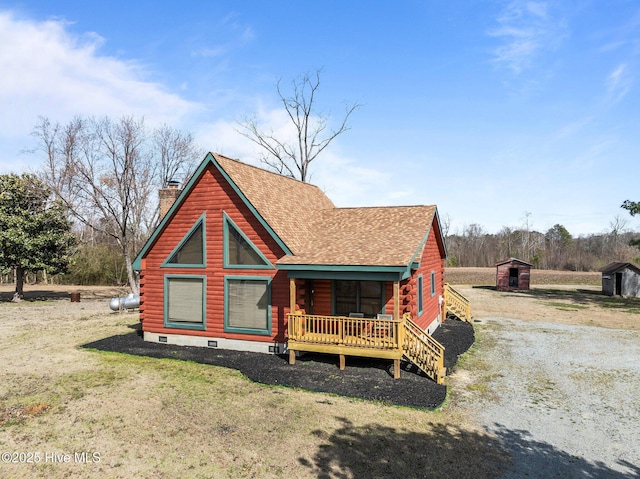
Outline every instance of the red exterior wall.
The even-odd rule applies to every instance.
[[[412,273],[411,278],[407,280],[409,293],[404,300],[406,311],[410,313],[413,320],[422,328],[426,330],[432,322],[436,320],[441,313],[441,303],[439,298],[443,297],[444,287],[444,268],[445,264],[444,245],[439,241],[441,237],[438,224],[434,218],[420,261],[420,267]],[[423,307],[422,314],[418,315],[418,293],[417,288],[419,275],[423,276]],[[435,276],[435,294],[431,297],[431,271]],[[400,291],[408,288],[404,287]]]
[[[289,309],[289,282],[286,273],[275,269],[225,269],[223,265],[223,210],[272,264],[285,254],[214,166],[210,165],[203,173],[195,186],[176,211],[156,240],[143,260],[140,280],[141,298],[140,315],[144,331],[165,334],[178,334],[260,341],[285,342],[285,315]],[[231,333],[224,331],[224,275],[271,277],[272,329],[271,336]],[[183,274],[206,275],[206,330],[196,330],[164,327],[164,278],[165,274]],[[205,222],[206,248],[206,268],[162,268],[163,263],[204,212],[206,215]]]

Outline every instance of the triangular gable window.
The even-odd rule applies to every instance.
[[[204,214],[184,237],[178,245],[169,256],[163,265],[167,267],[205,267],[205,239]]]
[[[225,246],[225,267],[230,268],[249,268],[253,269],[272,268],[272,265],[253,243],[248,239],[231,219],[225,215],[225,228],[224,232]]]

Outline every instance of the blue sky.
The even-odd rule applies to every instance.
[[[630,229],[640,230],[640,219],[630,217],[619,206],[625,199],[640,200],[640,4],[637,0],[581,1],[269,1],[96,2],[76,1],[0,1],[0,173],[29,171],[39,167],[38,158],[23,151],[34,145],[30,134],[40,115],[64,123],[76,115],[140,116],[151,126],[163,123],[194,133],[201,147],[252,163],[258,157],[254,146],[236,132],[236,120],[255,113],[261,121],[286,134],[287,124],[274,89],[279,77],[285,84],[302,73],[323,67],[317,111],[339,120],[346,103],[360,102],[347,131],[314,163],[312,180],[339,206],[437,204],[442,218],[450,221],[451,233],[476,222],[490,232],[525,224],[543,232],[560,222],[575,236],[606,231],[615,216],[624,217]]]

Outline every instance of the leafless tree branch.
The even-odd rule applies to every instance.
[[[265,164],[278,173],[305,181],[310,179],[310,165],[326,148],[334,139],[349,129],[348,121],[354,111],[358,109],[361,105],[354,103],[346,107],[345,112],[337,129],[328,129],[329,117],[316,112],[316,96],[321,84],[320,75],[322,70],[317,70],[312,74],[307,73],[292,81],[291,85],[292,89],[290,94],[284,91],[280,79],[276,85],[276,90],[280,100],[296,133],[296,138],[292,141],[278,137],[272,129],[266,131],[261,128],[255,116],[246,118],[239,123],[239,127],[236,131],[263,149],[264,153],[260,159]]]

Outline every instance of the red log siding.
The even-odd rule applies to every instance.
[[[313,312],[317,315],[325,315],[327,316],[332,315],[332,281],[325,279],[316,279],[314,282],[314,305]]]
[[[425,329],[441,314],[441,306],[439,298],[443,296],[444,288],[444,271],[445,261],[443,247],[439,242],[440,235],[437,222],[435,218],[431,228],[420,261],[420,267],[413,273],[410,281],[411,287],[410,299],[408,302],[408,310],[418,325]],[[418,317],[417,290],[417,279],[419,275],[423,275],[423,309],[422,314]],[[435,274],[435,295],[431,297],[431,274],[432,270]]]
[[[385,293],[384,312],[387,314],[394,314],[393,286],[394,282],[386,282],[384,287]]]
[[[224,269],[223,264],[223,210],[273,265],[284,253],[214,166],[209,166],[177,210],[143,260],[144,265],[141,277],[141,315],[144,331],[169,334],[183,334],[248,340],[285,342],[285,315],[289,308],[289,283],[286,273],[271,269]],[[271,278],[272,326],[272,336],[250,335],[224,332],[224,276],[257,276]],[[164,327],[164,276],[168,274],[206,275],[206,330],[187,330]],[[206,211],[206,268],[161,268],[162,264],[199,218]]]

